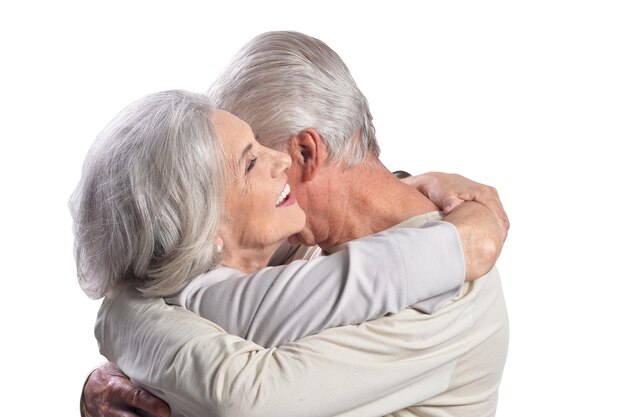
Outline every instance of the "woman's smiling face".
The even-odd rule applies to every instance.
[[[262,146],[256,141],[249,125],[228,112],[217,110],[211,115],[211,120],[224,151],[225,159],[225,189],[224,212],[218,235],[223,239],[225,251],[228,251],[231,258],[238,255],[231,252],[250,249],[264,251],[270,247],[274,249],[276,244],[281,242],[291,235],[301,231],[305,223],[305,215],[296,200],[287,183],[287,170],[291,165],[291,159],[287,154]]]

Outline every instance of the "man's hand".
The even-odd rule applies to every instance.
[[[83,390],[84,405],[88,413],[93,417],[141,417],[136,413],[136,409],[140,409],[158,417],[170,417],[169,407],[165,402],[139,387],[133,384],[125,374],[111,362],[107,362],[95,370],[89,377]]]
[[[415,188],[440,207],[444,214],[448,214],[463,202],[468,201],[474,201],[484,206],[493,213],[500,224],[500,229],[504,232],[502,239],[506,239],[510,224],[507,216],[500,201],[497,190],[495,188],[475,182],[457,174],[449,174],[438,172],[431,172],[425,174],[403,178],[402,181]]]

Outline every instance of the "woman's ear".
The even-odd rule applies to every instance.
[[[223,252],[224,245],[223,240],[221,237],[217,236],[213,239],[213,246],[215,253],[219,256],[221,256]]]
[[[320,168],[327,161],[328,154],[326,145],[317,131],[312,128],[308,128],[301,131],[290,139],[288,151],[292,159],[292,163],[296,165],[302,181],[310,181],[315,178]]]

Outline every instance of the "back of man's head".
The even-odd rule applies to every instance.
[[[324,43],[319,40],[300,33],[279,31],[264,33],[254,38],[243,47],[208,92],[213,104],[218,108],[231,112],[249,124],[261,143],[274,149],[285,150],[290,138],[307,128],[314,128],[325,142],[329,153],[329,161],[341,161],[349,167],[363,161],[369,152],[380,154],[368,102],[356,85],[347,67],[338,55]]]

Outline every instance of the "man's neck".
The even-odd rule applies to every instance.
[[[439,210],[437,206],[416,190],[403,183],[384,167],[377,157],[370,155],[367,160],[355,167],[342,171],[337,177],[341,179],[334,182],[327,238],[317,244],[323,248],[327,248],[341,244],[354,239],[370,235],[386,229],[412,217],[432,211]]]

